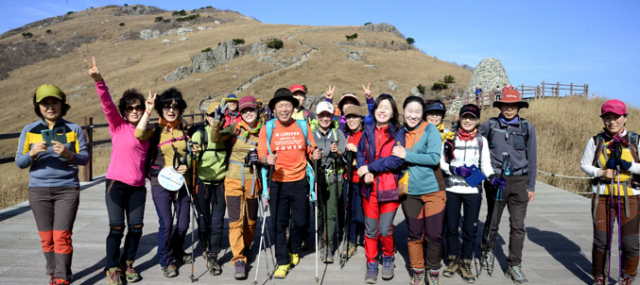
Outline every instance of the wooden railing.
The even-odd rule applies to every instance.
[[[93,148],[96,146],[111,143],[111,139],[108,139],[93,141],[94,134],[94,130],[108,127],[108,124],[93,124],[93,117],[84,117],[84,124],[82,127],[84,134],[87,139],[87,148],[90,159],[87,165],[82,166],[82,181],[91,181],[93,178]],[[195,113],[193,109],[190,114],[183,115],[182,117],[188,121],[192,125],[204,123],[205,117],[205,113],[203,112]],[[16,133],[10,133],[0,134],[0,141],[8,139],[15,139],[20,137],[20,132]],[[15,162],[15,154],[0,157],[0,164]],[[157,122],[157,118],[149,119],[149,122]],[[196,122],[196,118],[201,118],[197,124]]]
[[[578,85],[572,83],[568,84],[552,83],[546,83],[543,81],[539,86],[525,86],[524,84],[515,87],[520,93],[522,99],[527,101],[545,98],[556,98],[575,95],[582,96],[588,95],[588,84]],[[450,106],[454,102],[460,102],[461,106],[467,104],[477,104],[482,109],[486,107],[490,108],[496,100],[500,100],[502,89],[495,89],[487,92],[481,92],[477,97],[474,93],[460,98],[445,100],[446,106]]]

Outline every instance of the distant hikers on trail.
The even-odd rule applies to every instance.
[[[482,88],[476,87],[476,104],[462,105],[455,122],[448,123],[445,102],[409,95],[402,103],[392,94],[373,95],[370,83],[349,87],[363,90],[363,94],[342,92],[331,82],[319,102],[304,106],[308,87],[298,83],[277,89],[266,104],[252,95],[230,94],[207,106],[204,122],[190,125],[182,119],[188,104],[180,90],[172,86],[159,94],[149,91],[147,98],[135,89],[126,89],[116,105],[94,58],[85,62],[107,121],[112,147],[104,188],[108,222],[103,225],[107,233],[104,270],[107,284],[116,285],[140,281],[145,271],[133,268],[143,231],[147,191],[151,193],[158,221],[156,255],[163,277],[174,278],[184,271],[182,265],[191,264],[190,282],[195,282],[194,263],[202,259],[210,276],[220,276],[229,261],[235,280],[247,280],[250,273],[257,285],[260,270],[267,269],[268,278],[286,279],[303,262],[316,271],[305,284],[331,280],[331,271],[357,267],[352,259],[360,252],[366,262],[360,266],[364,283],[374,284],[395,279],[397,258],[405,257],[412,285],[436,284],[459,275],[464,282],[493,284],[492,274],[501,263],[506,277],[518,285],[529,284],[523,254],[527,208],[535,197],[537,165],[536,131],[533,123],[520,116],[520,111],[530,105],[512,85],[489,91],[500,114],[481,123]],[[50,284],[70,284],[74,279],[71,271],[73,226],[80,201],[78,167],[90,161],[82,127],[62,119],[70,109],[64,92],[54,85],[45,84],[37,88],[32,98],[37,120],[23,128],[16,157],[17,167],[29,169],[29,202],[35,218],[45,258],[45,271]],[[602,132],[588,140],[580,166],[591,178],[593,227],[592,271],[595,284],[632,284],[636,276],[640,250],[638,204],[640,174],[638,134],[626,129],[628,115],[625,103],[611,99],[601,106]],[[507,259],[496,263],[497,232],[505,207],[510,212]],[[394,220],[401,205],[405,221],[399,225],[409,233],[405,241],[394,239]],[[488,212],[481,233],[477,230],[484,192]],[[620,268],[617,279],[610,269],[617,256]],[[614,251],[613,228],[618,228],[618,254]],[[232,256],[230,260],[221,256],[230,249]],[[258,248],[257,257],[251,254],[250,248]],[[327,271],[321,275],[320,263]],[[303,257],[310,254],[316,262]]]

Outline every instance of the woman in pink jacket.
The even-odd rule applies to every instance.
[[[109,125],[109,131],[112,142],[111,163],[107,169],[105,198],[109,219],[109,233],[106,241],[107,261],[106,272],[108,284],[118,285],[123,283],[121,277],[123,270],[128,283],[140,280],[139,274],[132,267],[142,234],[144,211],[146,197],[145,176],[145,166],[146,158],[149,147],[149,141],[143,141],[136,139],[134,135],[135,129],[145,111],[144,98],[136,89],[129,89],[125,91],[117,107],[114,102],[93,58],[93,65],[84,60],[89,69],[88,74],[93,78],[102,107]],[[120,246],[125,230],[125,216],[127,217],[128,231],[126,237],[122,256],[120,256]]]

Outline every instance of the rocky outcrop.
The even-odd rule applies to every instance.
[[[164,79],[168,82],[172,82],[186,78],[191,74],[191,70],[188,66],[183,65],[179,67],[174,71],[167,75]]]
[[[388,86],[389,90],[393,92],[398,91],[399,87],[398,89],[398,86],[391,80],[388,81]]]
[[[233,41],[231,40],[225,42],[221,42],[214,50],[197,54],[191,57],[192,65],[192,73],[201,73],[212,69],[221,64],[231,60],[241,55],[241,50],[237,48]]]
[[[120,9],[115,12],[115,16],[130,15],[149,15],[160,14],[166,12],[166,10],[160,9],[156,7],[151,6],[137,5],[127,5],[129,6],[125,6],[118,8]]]
[[[364,52],[362,51],[349,51],[349,53],[348,57],[350,60],[357,61],[361,61],[363,60],[363,56]]]
[[[364,31],[377,32],[386,32],[394,34],[400,37],[404,38],[404,36],[399,32],[395,26],[388,24],[384,23],[380,23],[378,24],[370,24],[364,25],[363,29]]]
[[[484,93],[490,92],[495,89],[501,89],[506,85],[511,83],[503,66],[498,58],[485,58],[477,65],[467,86],[464,94],[467,96],[475,96],[475,88],[478,87],[482,89]]]
[[[158,38],[162,36],[161,32],[158,30],[144,29],[139,32],[140,36],[140,39],[145,40],[154,39]]]

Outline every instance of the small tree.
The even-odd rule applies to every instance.
[[[208,47],[202,50],[203,53],[210,52],[212,50],[211,47]]]
[[[126,26],[125,25],[124,21],[123,23],[122,21],[119,25],[122,27]]]
[[[278,39],[274,39],[270,41],[267,44],[268,47],[274,49],[278,50],[282,48],[283,48],[284,44],[282,40]]]
[[[154,20],[154,22],[159,22],[163,21],[163,17],[159,16],[160,17],[156,17]]]
[[[166,23],[170,23],[171,21],[171,19],[165,19],[161,22]]]
[[[73,11],[69,11],[69,13],[68,11],[66,15],[70,15],[74,13]]]
[[[233,39],[234,44],[237,45],[243,45],[245,42],[246,41],[242,38],[235,38],[237,39]]]
[[[127,7],[129,5],[125,3],[124,6],[125,7]]]
[[[373,23],[369,22],[367,22],[363,25],[367,26],[365,25],[370,25]]]
[[[440,91],[448,88],[447,84],[438,81],[433,84],[431,88],[432,91],[438,92]]]
[[[355,33],[351,35],[347,35],[345,36],[348,41],[355,39],[359,36],[357,35],[359,34]]]
[[[46,30],[47,35],[48,34],[51,34],[53,32],[51,31],[53,30],[50,29]]]
[[[417,87],[418,91],[422,94],[425,94],[426,88],[426,87],[421,84],[420,83]]]
[[[449,84],[451,84],[455,83],[455,78],[451,75],[445,75],[444,79],[444,83]]]
[[[25,38],[32,38],[33,36],[34,35],[30,32],[24,32],[26,33],[22,33],[22,36]]]
[[[415,41],[412,37],[410,37],[406,39],[407,43],[411,45],[412,45],[416,42]]]

